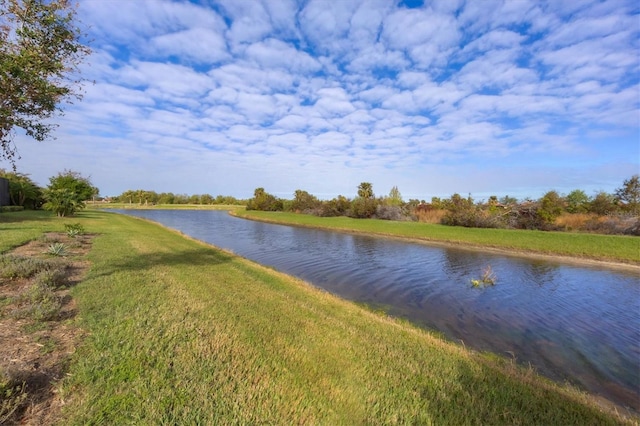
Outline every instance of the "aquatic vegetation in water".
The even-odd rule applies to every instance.
[[[486,286],[491,285],[495,285],[496,280],[496,276],[492,269],[492,268],[489,264],[483,271],[481,279],[472,279],[471,282],[474,287]]]

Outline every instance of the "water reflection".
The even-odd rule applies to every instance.
[[[439,330],[451,339],[477,349],[515,357],[519,362],[531,364],[540,372],[554,379],[571,382],[623,404],[640,409],[640,287],[637,273],[582,267],[452,248],[433,247],[385,239],[269,224],[239,219],[218,211],[190,211],[126,210],[127,214],[145,217],[258,262],[299,277],[344,298],[386,308],[390,314],[405,317],[420,325]],[[487,264],[491,266],[497,276],[497,285],[485,288],[473,288],[469,280],[479,278]]]

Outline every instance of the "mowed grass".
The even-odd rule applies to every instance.
[[[239,209],[233,214],[247,218],[278,223],[362,233],[414,239],[424,241],[452,243],[464,247],[482,247],[519,252],[567,256],[587,259],[640,264],[640,238],[634,236],[608,235],[568,232],[554,232],[523,230],[467,228],[415,222],[403,222],[372,219],[356,219],[345,217],[334,217],[326,218],[309,215],[281,212],[248,211]]]
[[[457,424],[618,424],[626,421],[614,413],[603,411],[584,394],[551,383],[500,358],[468,351],[423,330],[337,298],[300,281],[203,244],[144,220],[93,210],[73,219],[96,236],[89,258],[92,263],[88,276],[72,290],[78,312],[75,320],[87,333],[73,356],[66,379],[57,387],[64,402],[62,424]],[[0,236],[16,233],[12,240],[29,239],[42,229],[62,229],[64,220],[12,212],[14,221],[0,215]],[[12,247],[1,239],[0,252]]]

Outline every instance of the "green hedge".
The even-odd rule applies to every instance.
[[[5,212],[12,212],[23,211],[25,207],[21,206],[0,206],[0,213]]]

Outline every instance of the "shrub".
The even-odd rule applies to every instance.
[[[370,198],[356,197],[351,203],[350,208],[347,212],[347,216],[355,218],[370,218],[374,216],[376,212],[377,206],[377,202],[375,198]]]
[[[46,200],[43,206],[44,209],[54,212],[58,217],[62,217],[74,215],[76,211],[85,207],[84,202],[78,199],[76,194],[69,189],[65,188],[59,189],[46,189],[44,196]]]
[[[36,284],[41,285],[45,285],[54,288],[60,287],[65,285],[67,281],[66,276],[64,269],[59,267],[54,269],[44,270],[35,275],[34,280]]]
[[[75,237],[84,233],[85,231],[84,227],[79,223],[74,223],[76,224],[66,224],[64,225],[66,234],[71,237]]]
[[[545,194],[541,200],[537,210],[537,214],[543,223],[548,224],[552,224],[558,216],[559,217],[563,210],[564,202],[556,191],[550,191]]]
[[[14,212],[23,211],[25,207],[21,206],[0,206],[0,212]]]
[[[20,301],[27,305],[15,310],[12,315],[16,318],[30,318],[36,321],[49,321],[57,318],[62,306],[60,299],[54,292],[50,286],[42,283],[36,283],[31,286],[27,292],[20,297]]]
[[[408,219],[406,215],[401,207],[396,205],[378,205],[376,209],[375,217],[379,219],[387,220],[400,221]]]
[[[58,265],[48,260],[31,257],[26,257],[11,255],[2,255],[0,258],[0,278],[18,279],[21,278],[29,278],[42,271],[53,269]]]
[[[47,248],[46,253],[50,255],[57,256],[63,256],[67,255],[67,248],[65,244],[61,243],[53,243]]]

